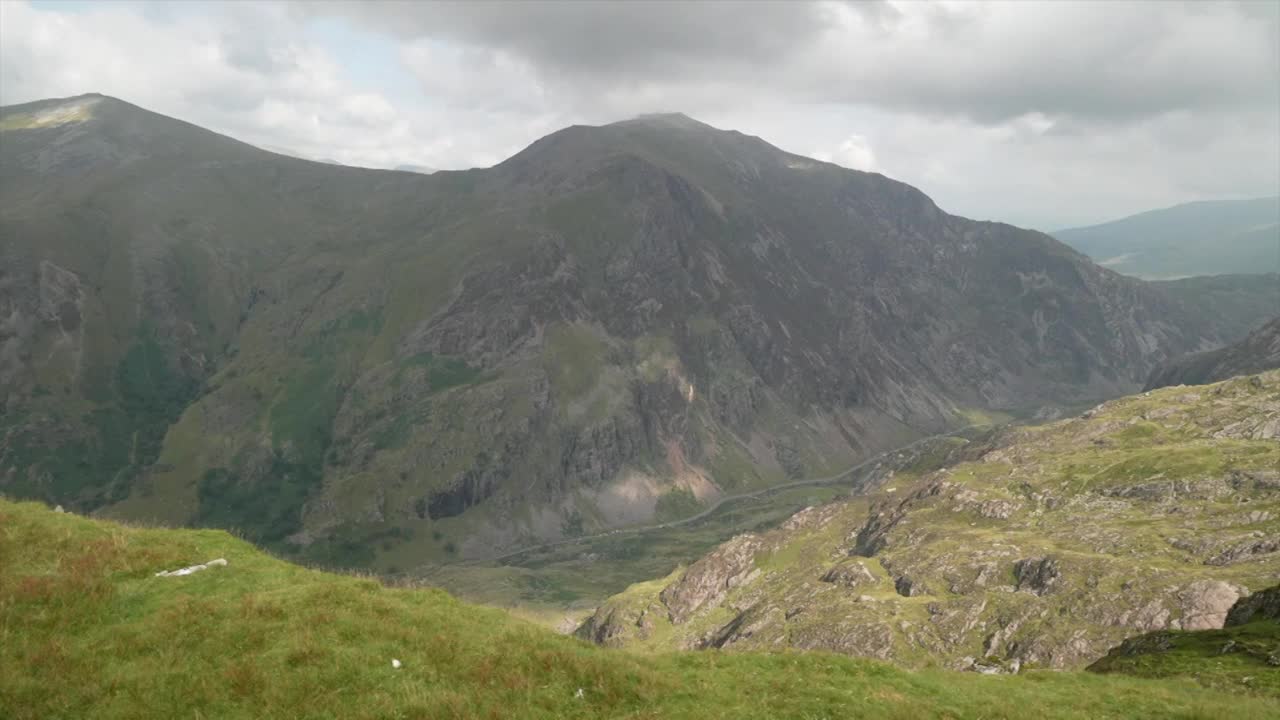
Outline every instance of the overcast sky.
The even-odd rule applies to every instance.
[[[600,124],[646,112],[681,111],[711,124],[755,134],[787,150],[891,176],[918,186],[950,212],[1046,229],[1090,223],[1189,200],[1280,195],[1280,2],[1018,2],[614,3],[570,2],[454,3],[264,2],[39,2],[0,0],[0,104],[100,91],[268,148],[375,168],[407,164],[449,169],[491,165],[551,131],[573,123]]]

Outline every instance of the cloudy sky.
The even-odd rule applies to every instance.
[[[680,111],[717,126],[756,134],[787,150],[889,175],[920,187],[950,212],[1047,229],[1094,222],[1189,200],[1280,194],[1280,2],[1226,2],[829,2],[772,4],[768,2],[627,3],[559,2],[468,3],[252,2],[51,2],[0,0],[0,104],[100,91],[262,146],[307,157],[375,167],[414,165],[451,169],[494,164],[546,133],[572,123],[600,124],[646,112]]]

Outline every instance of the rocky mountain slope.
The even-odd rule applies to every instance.
[[[785,153],[758,139],[672,115],[559,131],[492,169],[425,175],[334,166],[276,155],[104,96],[85,96],[0,109],[0,491],[127,518],[236,528],[253,540],[327,564],[403,567],[645,520],[664,508],[694,506],[722,493],[836,471],[868,453],[999,410],[1025,411],[1132,391],[1161,361],[1226,340],[1209,320],[1155,289],[1098,267],[1046,235],[948,215],[909,185]]]
[[[1102,264],[1124,274],[1147,278],[1164,278],[1231,273],[1280,272],[1280,196],[1245,200],[1193,202],[1146,212],[1098,225],[1055,231],[1053,236],[1087,254]]]
[[[1186,312],[1201,315],[1205,322],[1216,328],[1229,343],[1240,340],[1272,318],[1280,316],[1280,272],[1189,277],[1176,280],[1152,282],[1152,286],[1180,301]]]
[[[1147,390],[1172,385],[1197,385],[1215,382],[1238,375],[1253,374],[1280,367],[1280,315],[1253,332],[1246,339],[1219,349],[1197,353],[1174,360],[1156,369],[1148,380]]]
[[[1105,403],[1072,420],[1007,431],[996,440],[964,447],[968,461],[921,476],[901,472],[867,497],[808,508],[770,532],[741,535],[667,578],[635,586],[601,606],[579,633],[601,644],[650,648],[819,649],[922,666],[930,664],[994,671],[1026,666],[1083,668],[1127,637],[1148,631],[1220,629],[1234,604],[1249,593],[1274,585],[1280,574],[1280,371],[1194,388],[1168,388]]]
[[[383,587],[368,578],[326,574],[287,564],[222,531],[144,529],[54,512],[44,505],[0,500],[0,713],[14,720],[86,717],[108,720],[144,717],[291,718],[616,719],[882,717],[939,718],[1021,718],[1032,705],[1048,720],[1220,714],[1247,720],[1275,717],[1280,696],[1256,691],[1236,677],[1227,691],[1202,688],[1183,677],[1146,681],[1117,674],[1031,672],[1028,676],[988,678],[936,670],[909,672],[878,662],[816,654],[672,654],[648,657],[606,650],[513,619],[497,610],[463,604],[436,590]],[[226,561],[186,576],[157,574],[215,559]]]

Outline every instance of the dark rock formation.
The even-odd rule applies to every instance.
[[[1280,622],[1280,584],[1254,593],[1238,600],[1228,613],[1225,620],[1225,626],[1236,626],[1260,620],[1274,620]]]
[[[1145,383],[1148,390],[1172,385],[1197,385],[1215,382],[1239,375],[1253,374],[1280,367],[1280,317],[1276,317],[1238,342],[1218,349],[1184,356],[1157,367]]]

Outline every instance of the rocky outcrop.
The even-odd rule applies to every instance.
[[[1179,622],[1180,629],[1189,630],[1215,629],[1223,627],[1229,612],[1241,595],[1240,588],[1222,581],[1208,580],[1200,580],[1192,583],[1179,594],[1182,610],[1182,616]]]
[[[898,575],[894,580],[894,589],[900,595],[904,597],[915,597],[930,594],[929,588],[921,581],[913,578],[907,575]]]
[[[821,581],[834,584],[850,589],[878,581],[876,577],[862,562],[855,561],[851,562],[843,562],[826,571],[821,577]]]
[[[1078,668],[1089,664],[1126,638],[1141,634],[1222,629],[1232,612],[1244,618],[1256,602],[1262,617],[1273,611],[1270,592],[1248,597],[1249,588],[1271,586],[1280,571],[1280,553],[1270,551],[1270,526],[1280,514],[1275,468],[1280,461],[1280,446],[1266,440],[1218,442],[1222,428],[1269,413],[1280,395],[1280,372],[1224,382],[1196,393],[1172,388],[1105,403],[1082,417],[1039,427],[1011,429],[953,456],[967,460],[915,476],[901,469],[867,498],[845,500],[805,510],[774,530],[751,537],[762,572],[735,586],[727,579],[751,572],[745,561],[726,562],[744,549],[740,538],[713,553],[714,581],[694,584],[709,601],[642,640],[638,632],[623,633],[624,643],[653,647],[714,647],[728,650],[802,647],[985,672],[1008,672],[1021,667]],[[624,603],[636,608],[682,589],[674,578],[643,594],[628,594]],[[607,617],[617,605],[610,600],[597,615]]]
[[[1198,605],[1207,601],[1213,608],[1211,615],[1198,622],[1194,617],[1174,624],[1175,630],[1161,630],[1127,638],[1087,668],[1092,672],[1118,672],[1136,663],[1155,668],[1152,657],[1167,653],[1179,653],[1178,663],[1170,667],[1175,670],[1189,668],[1198,676],[1201,671],[1219,664],[1221,656],[1233,654],[1232,662],[1255,666],[1259,672],[1272,673],[1280,666],[1280,645],[1275,644],[1280,635],[1280,586],[1274,586],[1237,599],[1225,614],[1225,620],[1220,622],[1217,610],[1237,589],[1223,583],[1204,583],[1183,592],[1184,599],[1189,593],[1199,594]],[[1262,621],[1263,627],[1241,627]]]
[[[1061,573],[1058,561],[1053,558],[1030,558],[1021,560],[1014,564],[1013,572],[1017,582],[1016,589],[1029,591],[1037,595],[1043,595],[1051,591],[1061,578]]]
[[[619,605],[602,614],[594,614],[574,630],[570,629],[576,636],[606,647],[621,647],[632,634],[642,640],[646,639],[653,628],[652,606],[646,606],[639,609],[624,605]]]
[[[766,546],[758,536],[747,534],[735,537],[693,564],[673,583],[664,589],[659,596],[668,613],[671,622],[677,624],[686,623],[697,611],[717,605],[731,589],[749,582],[761,573],[755,566],[755,556]]]
[[[1257,556],[1280,552],[1280,535],[1263,535],[1260,531],[1257,537],[1233,544],[1225,548],[1206,560],[1206,564],[1221,566],[1255,559]]]
[[[1280,622],[1280,584],[1254,593],[1237,601],[1228,612],[1224,622],[1224,626],[1237,626],[1261,620],[1274,620]]]
[[[866,557],[872,557],[887,547],[890,541],[892,531],[909,513],[914,506],[922,501],[939,495],[946,486],[944,481],[938,480],[924,484],[899,501],[887,500],[878,503],[872,509],[871,516],[864,525],[857,530],[850,554]]]

